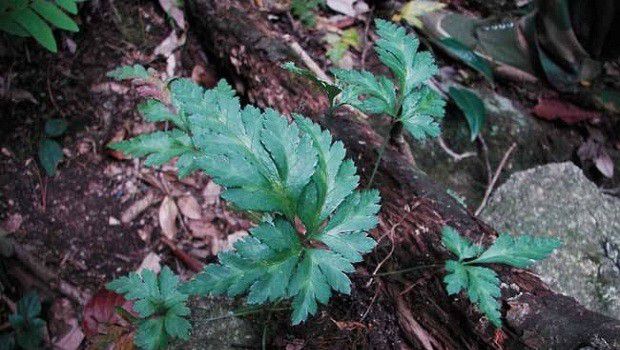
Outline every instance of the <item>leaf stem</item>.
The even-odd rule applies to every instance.
[[[375,176],[377,172],[382,158],[384,154],[391,137],[390,134],[391,136],[392,129],[394,125],[394,122],[391,122],[387,133],[384,137],[384,139],[381,145],[378,153],[378,157],[375,163],[368,183],[366,187],[366,188],[370,188],[372,186]]]

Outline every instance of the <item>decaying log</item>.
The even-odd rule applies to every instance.
[[[620,346],[620,321],[586,310],[573,299],[554,293],[537,277],[527,271],[498,267],[503,284],[502,293],[505,339],[501,337],[465,298],[448,297],[442,284],[440,271],[380,277],[383,292],[397,316],[402,336],[413,348],[428,349],[532,348],[543,349],[612,349]],[[298,61],[274,23],[256,9],[254,1],[228,0],[192,0],[187,7],[193,21],[192,30],[203,39],[203,47],[215,57],[227,76],[238,82],[244,96],[252,103],[261,107],[272,107],[284,113],[301,112],[329,129],[336,138],[343,141],[364,179],[369,177],[382,139],[363,119],[349,111],[341,110],[329,119],[321,117],[327,106],[327,99],[312,84],[281,69],[279,65],[289,60]],[[489,244],[497,234],[493,229],[473,216],[425,174],[411,165],[403,155],[392,146],[386,152],[381,162],[374,186],[380,189],[382,197],[381,227],[373,233],[377,239],[390,233],[395,249],[381,271],[401,269],[421,264],[438,264],[450,256],[440,244],[440,227],[448,223],[473,240]],[[389,252],[389,245],[381,244],[385,249],[379,248],[377,262]],[[370,257],[366,262],[369,272],[377,265]]]

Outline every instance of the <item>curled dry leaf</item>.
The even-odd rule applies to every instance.
[[[364,1],[352,0],[327,0],[326,3],[328,7],[337,12],[349,16],[354,17],[358,15],[368,11],[369,9],[368,5]]]
[[[124,299],[124,297],[106,289],[101,289],[92,297],[84,307],[82,321],[82,327],[88,337],[93,337],[102,334],[107,334],[109,327],[121,327],[119,328],[129,327],[128,322],[118,315],[116,308],[120,307],[124,309],[128,312],[133,313],[133,303]]]
[[[594,139],[589,139],[588,141],[581,145],[578,150],[577,154],[583,164],[584,163],[593,162],[598,171],[606,177],[609,178],[613,178],[614,172],[614,166],[613,161],[602,144],[593,140]]]
[[[537,105],[533,108],[533,113],[540,118],[548,120],[554,120],[559,119],[568,124],[574,124],[583,121],[600,118],[601,114],[598,112],[585,110],[577,106],[559,99],[551,98],[540,98]]]
[[[146,209],[152,205],[158,202],[161,198],[157,196],[152,192],[148,192],[144,197],[136,201],[130,206],[122,212],[121,217],[121,222],[125,224],[132,222],[135,219]]]
[[[202,217],[201,212],[201,208],[197,200],[191,195],[187,195],[179,198],[177,202],[181,213],[188,218],[196,220],[200,219]]]
[[[181,29],[185,29],[186,25],[183,10],[179,6],[180,1],[172,0],[158,0],[162,8],[176,23]]]
[[[613,178],[614,172],[614,165],[612,160],[608,153],[604,152],[594,159],[594,163],[596,167],[605,177],[609,178]]]
[[[173,240],[177,234],[176,218],[178,214],[178,210],[176,205],[174,201],[170,196],[166,196],[163,200],[160,206],[159,211],[159,221],[162,232],[167,238]]]

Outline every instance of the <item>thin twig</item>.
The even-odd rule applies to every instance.
[[[488,146],[487,145],[482,135],[478,135],[477,139],[482,149],[483,156],[485,163],[486,170],[487,176],[487,185],[489,185],[492,179],[492,171],[490,163],[489,152]]]
[[[516,147],[518,145],[515,143],[513,143],[504,155],[492,178],[490,183],[485,192],[484,197],[480,205],[476,210],[474,216],[478,216],[483,209],[485,207],[489,197],[492,192],[502,170],[506,164],[508,159],[510,155]]]
[[[373,16],[374,10],[374,6],[373,6],[367,16],[365,21],[365,25],[363,39],[363,46],[360,58],[360,67],[363,71],[365,68],[366,58],[371,40],[369,40],[369,31],[370,27],[371,19]]]
[[[477,153],[473,152],[458,153],[451,149],[445,142],[441,136],[438,136],[437,140],[441,148],[452,158],[454,162],[458,162],[464,159],[477,155]]]
[[[371,187],[374,180],[374,178],[379,167],[380,163],[388,144],[390,139],[389,135],[386,135],[382,143],[378,152],[378,157],[375,163],[368,183],[366,187],[369,188]]]
[[[297,42],[289,35],[284,35],[283,38],[287,43],[296,55],[297,54],[306,67],[316,75],[319,79],[331,84],[333,84],[333,81],[320,67],[307,53],[301,46],[298,42]]]
[[[443,264],[432,264],[430,265],[421,265],[404,269],[391,271],[384,272],[380,273],[376,273],[372,275],[367,276],[371,278],[381,276],[386,276],[390,275],[401,274],[413,271],[438,267],[443,266]]]

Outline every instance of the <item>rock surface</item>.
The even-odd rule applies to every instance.
[[[252,348],[260,348],[260,331],[257,326],[246,318],[232,317],[228,317],[239,305],[225,298],[207,297],[194,298],[190,301],[192,332],[190,340],[186,342],[178,342],[169,348],[173,349],[196,350],[220,350]],[[220,318],[216,320],[212,319]]]
[[[546,165],[515,173],[501,186],[495,192],[481,216],[487,222],[492,223],[499,232],[509,232],[513,234],[528,234],[559,237],[563,242],[563,246],[548,259],[538,264],[533,268],[552,289],[575,298],[583,305],[590,309],[620,319],[620,200],[601,193],[597,187],[585,177],[582,171],[572,163],[567,162]]]
[[[500,182],[505,181],[510,173],[525,170],[543,164],[568,161],[582,142],[582,138],[573,127],[556,125],[533,117],[522,107],[505,97],[485,89],[472,89],[483,100],[487,113],[487,118],[482,130],[482,134],[488,147],[490,164],[493,172],[513,142],[518,144],[503,170]],[[475,209],[480,203],[488,183],[486,168],[482,150],[475,142],[470,142],[470,131],[461,110],[449,103],[442,126],[442,137],[451,149],[459,153],[476,152],[477,156],[466,158],[456,162],[440,147],[436,139],[412,143],[412,151],[418,166],[437,181],[464,198],[467,205]]]

